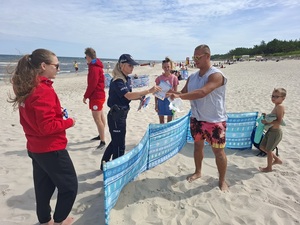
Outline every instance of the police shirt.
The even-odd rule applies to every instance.
[[[121,79],[111,80],[110,86],[109,89],[109,95],[108,99],[107,104],[110,108],[114,105],[118,105],[121,108],[126,110],[130,108],[129,105],[129,104],[131,101],[132,100],[128,100],[124,95],[129,92],[132,92],[131,78],[127,76],[125,77],[127,81],[125,84],[124,81]]]

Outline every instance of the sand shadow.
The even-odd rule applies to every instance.
[[[11,208],[17,208],[28,211],[35,211],[36,207],[35,202],[35,195],[34,188],[30,188],[22,194],[20,195],[14,195],[7,199],[7,206],[9,206]]]
[[[235,155],[245,157],[252,157],[257,155],[260,151],[257,149],[235,149],[225,148],[225,151],[226,155]],[[192,158],[194,157],[194,144],[192,143],[186,143],[180,151],[179,154],[181,154],[187,157]],[[211,146],[209,145],[205,145],[204,148],[204,158],[213,158],[215,157],[211,149]]]
[[[72,141],[68,142],[69,147],[70,146],[74,146],[90,143],[97,143],[100,141],[85,140],[87,141],[75,142],[70,142]]]
[[[73,224],[73,225],[94,224],[95,221],[98,221],[98,224],[105,224],[105,219],[104,198],[104,193],[102,190],[101,192],[97,194],[93,194],[83,198],[76,202],[80,204],[79,205],[76,210],[76,213],[73,212],[74,215],[78,215],[79,217]]]
[[[121,210],[131,204],[135,204],[139,201],[156,198],[163,198],[171,202],[176,202],[194,197],[196,195],[212,195],[211,191],[219,190],[218,186],[219,182],[218,177],[212,177],[204,174],[201,178],[191,183],[186,180],[186,177],[190,174],[176,176],[176,175],[163,178],[148,178],[141,180],[136,180],[129,183],[122,190],[117,203],[113,209]],[[229,188],[235,185],[240,185],[242,181],[252,179],[258,171],[257,168],[240,168],[236,165],[229,164],[227,168],[226,178]],[[226,149],[226,154],[229,155],[234,154],[243,157],[252,157],[256,154],[251,151],[239,151],[230,149]],[[187,144],[180,153],[188,157],[193,158],[193,144]],[[205,146],[205,157],[210,158],[215,158],[210,146]],[[212,165],[216,167],[215,168],[217,171],[216,165]],[[159,165],[163,167],[163,164]],[[148,190],[144,191],[141,190]]]
[[[91,171],[87,173],[83,174],[78,174],[78,190],[77,197],[70,215],[76,217],[80,218],[72,224],[76,225],[89,224],[93,224],[93,221],[104,221],[98,223],[103,225],[105,220],[104,209],[104,194],[103,183],[102,178],[98,177],[103,173],[98,170],[96,171]],[[21,195],[14,195],[7,199],[7,206],[11,208],[18,208],[27,211],[31,211],[35,212],[36,208],[36,204],[35,197],[34,188],[30,188]],[[57,191],[56,189],[52,197],[52,200],[56,201],[57,197]],[[80,198],[80,196],[85,196],[87,197]],[[54,210],[55,205],[52,205]],[[94,193],[92,194],[86,194],[88,193]],[[37,225],[40,223],[35,223]]]
[[[83,174],[79,174],[78,177],[79,185],[78,196],[82,195],[87,197],[81,198],[76,201],[76,208],[73,207],[72,214],[80,218],[74,222],[73,225],[92,224],[96,221],[99,221],[99,224],[105,224],[104,194],[103,178],[100,179],[102,172],[98,170],[93,171]],[[86,194],[86,192],[90,192],[94,194]],[[96,180],[93,184],[92,182]]]
[[[5,156],[10,156],[15,155],[21,157],[28,157],[27,149],[23,149],[21,150],[8,150],[3,153]]]
[[[115,210],[121,210],[130,205],[135,204],[138,202],[155,198],[162,198],[168,201],[173,202],[179,202],[183,200],[188,199],[197,195],[208,192],[216,188],[217,182],[215,179],[211,178],[200,181],[198,182],[203,184],[196,185],[194,184],[195,187],[184,191],[178,189],[185,189],[184,186],[189,185],[188,181],[186,179],[187,175],[182,175],[178,177],[176,176],[171,176],[164,179],[155,178],[150,180],[149,178],[141,180],[133,181],[126,185],[122,191],[120,195],[116,205],[114,207]],[[141,191],[146,190],[148,191]]]
[[[99,144],[99,141],[95,141],[87,140],[86,141],[76,142],[68,142],[67,149],[70,151],[79,151],[77,150],[83,151],[87,151],[92,149],[96,149]]]

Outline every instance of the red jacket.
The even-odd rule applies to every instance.
[[[105,90],[104,92],[105,84],[105,79],[103,71],[103,66],[102,62],[98,59],[94,59],[89,63],[88,68],[87,83],[87,87],[86,91],[84,95],[84,98],[93,99],[105,99]]]
[[[40,83],[26,99],[19,107],[20,122],[23,127],[24,132],[27,139],[27,149],[31,152],[38,153],[42,153],[65,149],[67,144],[66,132],[65,130],[73,125],[73,120],[69,118],[70,119],[63,119],[61,106],[58,98],[52,86],[52,81],[44,77],[40,77]]]

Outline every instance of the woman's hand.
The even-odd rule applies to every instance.
[[[147,91],[150,93],[154,93],[162,90],[160,86],[154,85],[156,86],[154,86],[150,89]]]
[[[76,119],[74,118],[69,118],[72,119],[73,123],[72,127],[75,126],[76,123]]]

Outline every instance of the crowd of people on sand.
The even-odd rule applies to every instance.
[[[208,141],[215,156],[216,165],[219,173],[219,188],[223,191],[229,190],[225,179],[227,167],[227,158],[224,150],[225,146],[225,135],[227,115],[225,108],[225,94],[227,79],[221,70],[211,65],[210,58],[211,54],[209,46],[203,44],[198,46],[194,50],[193,63],[199,70],[190,75],[182,89],[177,91],[179,77],[172,73],[174,69],[174,62],[167,56],[162,62],[162,74],[156,78],[153,86],[140,91],[133,91],[130,77],[137,63],[130,54],[122,54],[119,58],[112,71],[112,78],[107,97],[104,90],[105,86],[104,67],[93,48],[86,48],[84,54],[88,65],[87,84],[86,90],[83,96],[83,103],[88,105],[99,134],[90,140],[99,140],[98,151],[105,149],[100,164],[100,170],[103,170],[104,163],[117,158],[125,154],[126,119],[130,109],[130,101],[135,100],[141,100],[146,95],[162,91],[161,83],[166,82],[171,86],[164,99],[155,98],[155,107],[160,123],[170,122],[173,118],[172,112],[168,107],[169,103],[167,96],[171,101],[177,98],[190,101],[191,105],[190,130],[194,141],[194,153],[195,171],[187,177],[187,181],[191,182],[201,177],[202,162],[204,157],[204,142]],[[39,223],[43,225],[70,225],[74,219],[69,214],[73,206],[78,191],[78,181],[74,166],[66,148],[67,144],[66,130],[75,126],[76,122],[75,118],[70,118],[62,109],[59,99],[52,86],[53,82],[60,68],[59,62],[55,53],[45,49],[36,49],[30,54],[25,55],[19,60],[11,80],[15,96],[10,96],[9,100],[19,111],[20,119],[27,141],[28,156],[32,159],[34,187],[36,200],[36,212]],[[272,151],[282,139],[281,126],[285,112],[283,104],[287,91],[283,88],[274,88],[271,98],[275,108],[270,112],[276,116],[273,121],[262,120],[262,123],[271,126],[263,138],[260,148],[267,153],[267,167],[259,169],[263,172],[271,172],[272,166],[283,163]],[[58,191],[55,210],[52,217],[51,213],[50,200],[56,187]],[[105,137],[106,121],[112,139],[106,147]],[[103,108],[105,101],[110,109],[107,115],[104,115]]]

